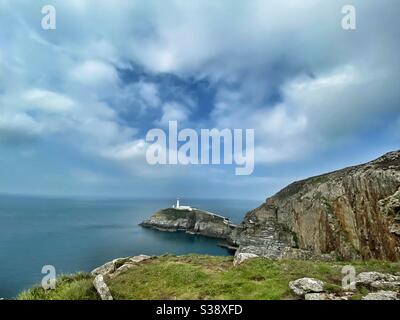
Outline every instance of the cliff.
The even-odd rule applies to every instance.
[[[266,200],[261,206],[247,213],[245,219],[231,235],[231,242],[240,246],[237,255],[247,254],[271,258],[336,259],[377,259],[400,260],[400,150],[388,154],[368,163],[347,168],[293,183]]]
[[[170,208],[166,208],[159,211],[154,214],[148,219],[139,224],[144,227],[155,229],[162,231],[171,231],[169,232],[183,231],[189,233],[224,239],[228,238],[235,226],[226,218],[204,211],[196,209],[186,210]]]

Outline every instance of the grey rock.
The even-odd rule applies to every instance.
[[[309,293],[305,294],[305,300],[348,300],[352,297],[354,293],[350,292],[345,292],[340,294],[328,293]]]
[[[258,258],[259,256],[255,254],[251,253],[244,253],[236,252],[233,263],[235,267],[236,266],[239,265],[245,261],[251,259]]]
[[[128,259],[130,263],[136,264],[146,260],[151,259],[151,256],[145,255],[138,255],[140,256],[135,256],[131,257]]]
[[[241,253],[251,254],[268,259],[277,260],[285,259],[288,260],[307,260],[330,261],[334,261],[335,257],[328,254],[324,254],[318,255],[310,251],[298,249],[290,247],[283,247],[277,244],[271,244],[267,245],[258,245],[260,246],[252,245],[240,245],[236,252],[237,255]]]
[[[115,269],[115,267],[113,261],[110,261],[99,267],[98,267],[91,271],[91,274],[95,276],[98,275],[105,275],[114,271]]]
[[[103,265],[91,271],[91,274],[94,275],[107,275],[112,273],[121,266],[129,260],[129,257],[125,257],[127,258],[118,258],[106,263]]]
[[[376,272],[363,272],[358,274],[356,280],[356,285],[362,285],[370,287],[374,289],[387,290],[393,290],[400,289],[400,276],[393,275]]]
[[[244,255],[250,255],[259,257],[263,257],[269,259],[276,259],[280,258],[281,254],[282,251],[277,248],[275,248],[271,246],[256,246],[250,245],[248,246],[240,246],[237,250],[235,256]]]
[[[102,300],[113,300],[113,298],[109,289],[104,280],[104,279],[103,275],[100,274],[96,276],[93,282],[93,284],[97,291],[99,295]]]
[[[362,300],[398,300],[398,293],[393,291],[380,291],[376,292],[370,293],[362,298]]]
[[[324,283],[321,281],[317,279],[311,278],[306,278],[308,277],[304,278],[298,279],[289,283],[289,287],[293,292],[295,295],[303,297],[305,294],[312,293],[320,293],[324,292]]]
[[[106,263],[103,265],[91,271],[91,274],[95,276],[100,275],[106,276],[107,275],[111,275],[114,273],[126,264],[136,264],[148,259],[152,258],[151,257],[146,255],[141,255],[137,256],[121,258],[118,258]]]
[[[309,293],[305,294],[305,300],[330,300],[327,295],[326,293]]]
[[[372,288],[382,290],[399,290],[400,288],[400,281],[375,281],[370,284],[370,285]]]
[[[135,264],[133,263],[127,263],[123,265],[116,270],[111,276],[113,276],[118,275],[135,266]]]

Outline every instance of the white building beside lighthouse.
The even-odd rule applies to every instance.
[[[192,211],[193,209],[192,207],[188,206],[184,206],[180,205],[180,201],[177,197],[176,204],[172,205],[172,209],[173,208],[177,210],[185,210]]]

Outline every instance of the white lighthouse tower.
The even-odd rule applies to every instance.
[[[178,198],[177,197],[176,204],[172,205],[172,209],[173,208],[177,210],[185,210],[192,211],[193,209],[192,207],[188,206],[181,206],[180,203],[180,199]]]

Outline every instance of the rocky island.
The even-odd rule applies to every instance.
[[[162,231],[176,232],[181,231],[188,233],[223,239],[229,239],[230,235],[236,226],[229,219],[211,212],[201,210],[187,206],[181,206],[178,199],[176,204],[170,208],[160,210],[154,214],[148,219],[139,224],[143,227],[150,228]]]

